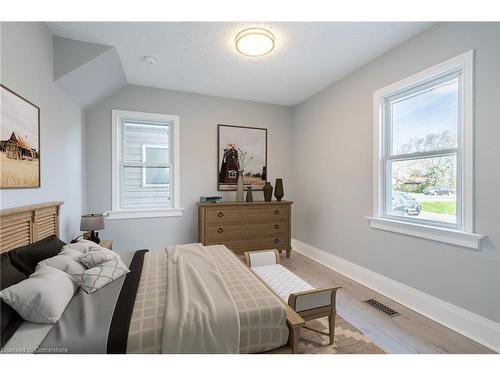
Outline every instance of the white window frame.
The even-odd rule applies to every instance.
[[[179,125],[180,121],[179,116],[163,114],[116,110],[112,110],[112,210],[105,213],[108,219],[120,219],[143,218],[159,217],[182,216],[184,210],[180,206],[180,136]],[[171,194],[172,208],[135,209],[121,209],[120,204],[120,169],[122,154],[122,125],[124,121],[153,122],[171,122],[172,124],[170,135],[171,158],[170,162],[173,166],[171,186]]]
[[[473,64],[474,54],[471,50],[374,92],[373,108],[374,112],[373,175],[373,216],[368,218],[372,228],[395,232],[428,239],[478,249],[480,246],[480,240],[486,236],[474,233],[473,212],[473,178],[474,174],[473,143]],[[385,127],[385,99],[445,76],[449,75],[455,72],[459,72],[459,86],[461,102],[459,104],[459,125],[457,141],[457,225],[399,217],[387,214],[389,186],[387,180],[386,163],[389,145]],[[432,153],[421,152],[418,156],[423,157]]]
[[[142,149],[142,159],[143,163],[147,163],[146,158],[146,149],[160,149],[169,150],[169,146],[171,145],[153,144],[143,144]],[[146,169],[143,169],[142,174],[142,186],[145,187],[164,187],[169,185],[167,184],[148,184],[146,180]],[[173,167],[172,166],[169,162],[171,168]]]

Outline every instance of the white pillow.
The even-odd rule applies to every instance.
[[[78,288],[77,284],[72,280],[71,276],[60,270],[44,265],[39,265],[36,270],[29,278],[0,291],[0,296],[4,302],[10,306],[25,320],[36,323],[47,323],[52,324],[58,321]]]
[[[119,255],[115,252],[101,247],[97,249],[92,248],[90,251],[79,257],[79,261],[84,264],[88,268],[92,268],[117,257],[119,258]]]
[[[74,274],[83,272],[87,268],[79,261],[79,257],[83,254],[80,251],[69,248],[64,248],[58,255],[44,260],[38,263],[39,266],[44,265],[52,267],[65,272],[72,276]]]
[[[126,265],[125,265],[118,256],[95,267],[87,270],[80,274],[75,274],[77,282],[85,292],[90,294],[95,292],[106,285],[130,272]]]
[[[103,248],[93,241],[83,239],[75,243],[70,243],[64,246],[63,249],[70,248],[81,252],[82,253],[86,253],[91,250],[93,249],[95,250],[101,248]]]

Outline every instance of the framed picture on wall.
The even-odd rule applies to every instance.
[[[40,187],[40,108],[3,85],[0,85],[0,101],[1,105],[0,116],[0,161],[1,165],[0,172],[0,188],[4,189],[11,188],[36,188]]]
[[[243,181],[245,188],[251,186],[253,190],[262,190],[267,178],[267,129],[263,128],[249,127],[218,124],[218,191],[227,191],[236,190],[238,177],[238,152],[242,152],[246,153],[245,162],[245,166],[243,174]]]

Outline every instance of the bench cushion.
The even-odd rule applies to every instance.
[[[290,294],[314,289],[311,285],[306,282],[284,267],[279,264],[273,264],[265,266],[252,267],[252,270],[283,300],[287,303]]]

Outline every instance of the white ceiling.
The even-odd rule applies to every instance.
[[[54,35],[82,41],[112,46],[118,51],[127,81],[132,84],[232,98],[287,105],[293,105],[302,101],[432,25],[428,23],[268,23],[252,24],[248,23],[184,22],[139,23],[129,22],[56,22],[46,24]],[[276,48],[268,55],[258,58],[246,57],[237,53],[234,46],[234,36],[244,28],[257,25],[268,28],[276,35]],[[142,61],[142,56],[153,56],[157,63],[151,66]]]

